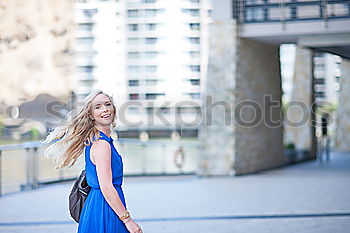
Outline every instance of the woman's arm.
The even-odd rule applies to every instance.
[[[111,158],[111,149],[110,145],[107,141],[103,140],[98,140],[93,143],[91,150],[92,156],[96,165],[96,169],[99,183],[101,191],[107,202],[118,216],[123,216],[126,210],[124,206],[121,201],[118,193],[114,187],[112,181]]]
[[[103,195],[107,202],[118,216],[118,217],[122,216],[126,211],[125,207],[121,201],[118,193],[114,187],[112,181],[111,158],[111,149],[110,145],[107,141],[103,140],[98,140],[92,144],[90,153],[93,158],[95,164],[99,183],[101,191]],[[125,224],[128,230],[133,233],[138,233],[142,232],[142,231],[138,224],[133,221],[132,219],[128,219]]]

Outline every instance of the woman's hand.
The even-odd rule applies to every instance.
[[[130,233],[142,233],[142,229],[141,228],[137,223],[132,220],[134,219],[129,219],[125,224],[126,227]]]

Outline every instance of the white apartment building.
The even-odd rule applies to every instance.
[[[208,25],[210,21],[211,5],[209,0],[101,0],[87,0],[78,2],[76,7],[77,37],[77,63],[79,71],[79,83],[76,90],[78,97],[83,98],[93,89],[101,89],[105,90],[113,95],[118,108],[118,124],[117,129],[121,131],[160,130],[168,130],[173,131],[187,128],[196,131],[199,124],[195,122],[200,118],[201,95],[206,74],[208,54]]]
[[[341,57],[331,54],[327,53],[317,52],[314,57],[314,64],[315,90],[315,94],[316,102],[319,102],[321,106],[323,100],[329,103],[336,104],[338,103],[340,85],[339,87],[339,79],[341,75],[340,65],[341,61]]]
[[[281,70],[282,86],[283,94],[282,99],[283,97],[283,102],[286,103],[290,102],[292,97],[293,83],[293,78],[295,69],[295,65],[296,45],[294,44],[284,44],[280,45],[280,54]]]
[[[341,57],[328,53],[315,51],[313,60],[314,66],[314,72],[315,84],[314,88],[315,94],[315,101],[322,105],[322,101],[325,101],[329,103],[336,104],[338,103],[340,85],[339,87],[339,79],[341,76],[340,63],[341,65]],[[280,49],[281,71],[284,99],[286,103],[290,101],[293,87],[293,77],[295,70],[295,55],[296,45],[292,44],[284,44],[286,45],[281,45]]]
[[[113,94],[117,86],[123,86],[124,66],[125,59],[123,59],[125,46],[123,43],[123,37],[122,33],[124,29],[123,17],[117,14],[122,5],[117,1],[107,1],[88,0],[77,2],[75,11],[76,29],[76,44],[75,48],[76,56],[76,61],[78,72],[78,82],[75,90],[79,101],[81,101],[94,89],[102,89]],[[124,95],[120,92],[125,90],[120,88],[117,98]]]

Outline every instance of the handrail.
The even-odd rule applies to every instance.
[[[326,25],[329,20],[337,19],[350,18],[350,1],[340,0],[326,1],[328,0],[313,0],[300,2],[298,1],[293,1],[289,2],[284,0],[280,0],[280,2],[269,3],[265,1],[261,3],[253,3],[249,4],[249,2],[245,0],[240,0],[238,5],[233,10],[235,13],[236,18],[239,23],[250,23],[273,22],[282,22],[282,23],[294,21],[321,20],[326,21]],[[318,14],[308,16],[298,17],[298,12],[308,13],[305,7],[309,7],[314,6],[318,8]],[[335,10],[334,15],[330,15],[328,10],[329,6],[333,6],[336,4],[340,4],[344,5],[344,9],[345,13],[340,11]],[[270,10],[273,9],[280,9],[280,13],[284,14],[278,18],[270,16],[276,16]],[[285,15],[285,9],[287,10],[289,9],[291,13],[289,16]],[[251,16],[254,18],[251,19],[247,16]],[[316,12],[313,9],[312,13]]]
[[[2,195],[2,152],[5,151],[10,151],[14,150],[25,149],[29,155],[30,156],[31,154],[35,160],[37,149],[37,148],[43,145],[42,142],[38,141],[32,141],[30,142],[25,142],[18,144],[16,144],[0,145],[0,198]],[[27,172],[26,170],[27,176],[27,181],[26,185],[23,185],[23,188],[29,188],[27,187],[35,188],[38,186],[38,182],[35,176],[37,175],[33,175],[33,171],[34,173],[36,172],[35,165],[35,161],[30,161],[30,159],[27,159]],[[33,149],[34,153],[30,153],[30,149]]]
[[[35,148],[46,145],[40,141],[31,141],[29,142],[25,142],[18,144],[16,144],[0,145],[0,151],[6,151],[22,149],[28,149]],[[126,139],[122,138],[124,139],[117,139],[116,142],[121,143],[130,143],[134,144],[141,145],[146,143],[152,145],[160,145],[165,143],[168,144],[175,144],[179,143],[176,141],[156,140],[148,140],[147,142],[143,142],[138,139]],[[192,146],[196,146],[198,144],[188,141],[182,141],[181,144],[186,145]]]
[[[126,175],[146,175],[189,174],[194,174],[194,168],[192,165],[182,170],[182,167],[176,167],[172,164],[173,158],[178,150],[182,148],[188,149],[189,156],[185,157],[190,161],[194,161],[195,157],[192,156],[197,153],[199,146],[198,142],[186,141],[154,140],[142,141],[138,139],[115,139],[116,146],[120,146],[121,153],[136,149],[140,151],[142,153],[135,157],[126,157],[126,160],[130,159],[133,169],[137,169]],[[59,170],[57,176],[56,175],[48,181],[46,176],[41,177],[40,174],[50,168],[39,166],[42,162],[41,157],[39,153],[39,149],[46,145],[40,141],[30,141],[22,143],[5,145],[0,145],[0,197],[6,190],[6,185],[4,186],[4,176],[6,169],[4,162],[4,152],[9,151],[24,150],[25,154],[19,158],[21,159],[21,163],[24,162],[25,170],[24,176],[14,183],[20,190],[34,189],[43,184],[55,183],[61,181],[70,180],[72,175],[69,171],[64,177],[63,170]],[[155,167],[151,166],[147,159],[156,159],[159,161]],[[147,146],[151,152],[147,157]],[[157,151],[156,154],[152,152]],[[76,169],[82,169],[77,167]]]
[[[39,147],[45,145],[42,142],[38,141],[32,141],[28,142],[24,142],[19,144],[12,144],[4,145],[0,145],[0,151],[6,151],[22,149],[27,149]]]

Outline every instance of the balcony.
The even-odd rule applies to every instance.
[[[346,58],[350,58],[350,0],[305,0],[301,1],[291,0],[274,0],[264,1],[260,0],[254,1],[242,0],[240,1],[234,1],[233,8],[233,17],[237,20],[239,37],[252,39],[266,43],[278,45],[284,43],[292,43],[326,52],[332,53]]]
[[[289,22],[317,20],[327,21],[337,19],[350,19],[350,2],[347,0],[320,1],[320,0],[297,1],[291,0],[275,0],[268,3],[264,1],[250,1],[243,0],[234,2],[233,14],[239,23],[255,23],[278,22]]]

